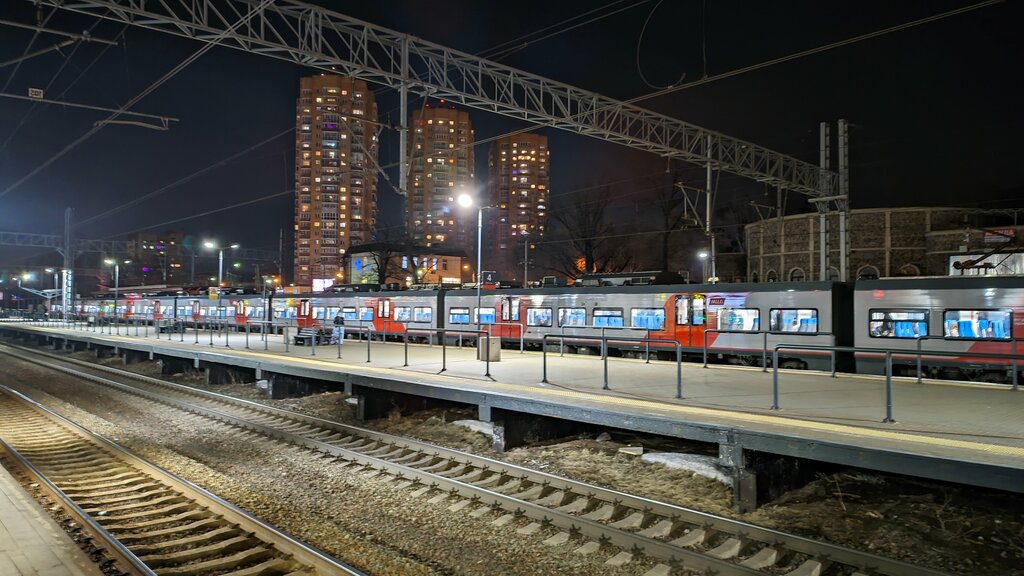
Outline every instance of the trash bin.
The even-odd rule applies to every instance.
[[[489,336],[491,337],[481,337],[478,340],[477,355],[479,361],[489,360],[491,362],[496,362],[500,361],[501,351],[501,337]]]

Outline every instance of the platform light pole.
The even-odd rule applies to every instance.
[[[114,315],[114,321],[117,332],[119,334],[118,302],[119,298],[119,267],[121,262],[111,259],[105,259],[104,262],[109,266],[114,266],[114,272],[115,285],[114,294],[114,307],[113,311]],[[132,260],[124,260],[123,264],[130,264]]]
[[[477,308],[476,306],[477,330],[481,330],[481,322],[482,310],[481,303],[482,299],[481,295],[482,275],[482,225],[483,213],[485,209],[493,208],[493,206],[478,205],[477,240],[477,259],[476,282]],[[459,205],[464,208],[469,208],[473,206],[474,202],[473,197],[466,193],[459,194],[457,201]]]
[[[240,244],[234,243],[227,247],[218,246],[214,241],[204,241],[204,247],[213,250],[217,250],[219,254],[219,258],[217,282],[218,289],[223,285],[223,274],[224,252],[227,249],[236,249],[240,247]]]
[[[698,255],[702,262],[702,283],[707,283],[708,267],[708,259],[709,255],[707,251],[702,251],[698,253]]]
[[[520,231],[520,235],[524,237],[524,260],[523,262],[524,272],[523,280],[522,284],[523,288],[528,288],[528,259],[529,237],[529,232],[525,230]]]

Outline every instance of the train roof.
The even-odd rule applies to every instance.
[[[1024,288],[1024,276],[939,276],[935,277],[913,277],[887,278],[856,281],[855,290],[887,289],[891,290],[902,289],[918,289],[941,290],[995,288]]]

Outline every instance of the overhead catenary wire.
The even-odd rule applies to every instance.
[[[40,28],[44,28],[57,11],[56,5],[44,19],[42,17],[42,6],[37,6],[37,23]],[[0,91],[1,92],[6,92],[21,66],[20,60],[11,72]],[[33,34],[22,55],[26,55],[31,52],[33,44],[40,34],[37,29]]]
[[[34,101],[27,111],[23,114],[18,123],[10,133],[8,134],[0,148],[1,155],[8,145],[28,120],[37,108],[40,103]],[[63,71],[68,66],[83,44],[77,42],[69,55],[65,57],[57,71],[51,77],[43,89],[44,94],[49,91]],[[120,34],[113,42],[105,44],[104,49],[99,53],[100,57],[111,45],[116,45],[119,40]],[[98,26],[102,19],[98,19],[85,31],[90,34]],[[61,100],[58,96],[57,100]]]
[[[654,92],[626,100],[622,103],[631,104],[659,97],[676,92],[754,71],[860,42],[947,18],[1005,2],[1005,0],[988,0],[956,9],[853,37],[787,55],[712,76],[706,76],[698,80],[674,86],[670,86]]]
[[[104,121],[95,125],[85,134],[73,141],[52,157],[9,186],[0,193],[0,199],[59,159],[103,128],[106,124],[118,118],[124,111],[129,109],[169,80],[215,46],[237,28],[249,20],[254,15],[270,4],[273,0],[264,0],[259,4],[254,6],[237,22],[222,32],[210,42],[206,43],[198,50],[130,100]]]

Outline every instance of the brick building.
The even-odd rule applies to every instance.
[[[1022,273],[1016,269],[1021,255],[1005,255],[1020,250],[1016,241],[1024,231],[1024,226],[1014,225],[1012,216],[1004,211],[990,212],[958,208],[886,208],[850,210],[848,220],[848,281],[863,275],[892,276],[942,276],[960,272],[952,268],[952,262],[976,258],[998,249],[1000,255],[985,259],[980,267],[963,272],[969,274]],[[819,215],[815,212],[764,220],[745,226],[747,254],[746,277],[751,281],[790,281],[819,279],[820,265]],[[828,279],[839,279],[839,214],[828,213]]]

